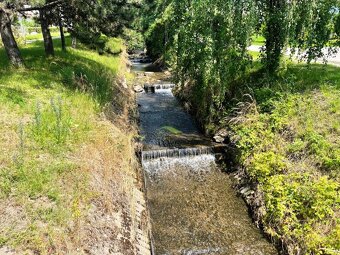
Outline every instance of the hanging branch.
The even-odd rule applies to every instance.
[[[20,9],[16,10],[19,12],[22,12],[35,11],[35,10],[38,11],[42,9],[43,9],[55,6],[56,5],[60,4],[64,2],[64,0],[58,0],[54,1],[50,3],[48,3],[40,7],[32,7]]]

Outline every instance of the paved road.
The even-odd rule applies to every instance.
[[[337,53],[330,56],[326,58],[328,63],[333,65],[340,66],[340,49]],[[260,52],[262,46],[259,46],[253,45],[249,47],[248,46],[248,50],[258,52]],[[288,49],[285,53],[285,55],[290,55],[290,49]],[[321,63],[324,61],[321,59],[317,59],[318,64],[319,63]],[[323,50],[325,54],[326,53],[328,52],[328,48],[326,48]]]

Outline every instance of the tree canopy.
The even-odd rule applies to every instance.
[[[146,42],[149,54],[155,59],[160,58],[176,70],[177,79],[183,86],[188,83],[194,86],[192,100],[201,116],[212,118],[216,112],[220,111],[228,98],[228,94],[232,93],[232,84],[247,71],[247,67],[253,63],[248,48],[252,42],[252,36],[257,33],[262,34],[266,40],[262,55],[263,66],[268,75],[277,75],[283,63],[283,53],[290,46],[292,54],[299,52],[299,57],[309,62],[317,58],[322,58],[335,51],[339,36],[335,25],[339,8],[339,0],[244,0],[240,1],[228,0],[161,0],[155,1],[145,0],[143,27],[146,32]],[[329,51],[323,50],[327,46]]]
[[[20,53],[15,41],[11,27],[12,16],[19,12],[23,14],[27,11],[34,10],[39,10],[40,14],[39,22],[41,23],[44,37],[46,55],[54,55],[53,42],[48,27],[53,24],[65,25],[70,30],[72,35],[88,42],[97,38],[102,34],[110,36],[117,36],[122,34],[124,27],[128,26],[133,21],[133,10],[139,3],[130,0],[112,0],[108,1],[100,0],[80,0],[78,1],[72,0],[4,0],[0,2],[0,11],[7,15],[2,15],[1,23],[2,31],[6,28],[2,39],[6,41],[5,45],[11,61],[14,65],[21,65],[22,61],[20,57]],[[29,5],[31,7],[24,8],[25,5]]]

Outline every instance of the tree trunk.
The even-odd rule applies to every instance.
[[[72,48],[74,48],[74,50],[77,46],[77,40],[75,36],[72,36]]]
[[[40,9],[40,20],[42,32],[44,40],[44,44],[46,56],[54,56],[54,51],[53,42],[50,31],[49,26],[48,16],[48,12],[45,8],[41,8],[43,9]]]
[[[59,17],[59,24],[60,34],[61,40],[62,50],[65,51],[66,51],[66,45],[64,32],[63,27],[63,23],[61,17]]]
[[[14,37],[13,34],[11,26],[11,21],[9,15],[4,9],[0,8],[0,31],[2,40],[7,54],[11,64],[14,66],[19,67],[23,66],[23,60],[22,60],[20,52]]]
[[[276,74],[276,73],[280,67],[280,63],[281,59],[283,53],[282,52],[284,47],[287,34],[286,27],[286,22],[285,18],[286,14],[286,5],[284,0],[267,0],[267,20],[265,38],[266,36],[266,68],[269,74],[272,75]]]

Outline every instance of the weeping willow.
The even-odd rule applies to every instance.
[[[251,36],[260,32],[264,35],[266,42],[262,56],[263,68],[271,76],[276,75],[282,66],[283,53],[288,46],[294,52],[300,52],[300,57],[310,62],[314,59],[323,57],[328,53],[335,51],[330,42],[339,42],[339,35],[335,33],[336,15],[339,11],[339,0],[166,0],[152,1],[154,7],[148,9],[148,20],[146,36],[148,51],[153,58],[160,58],[174,69],[178,82],[184,90],[188,91],[186,99],[190,101],[196,112],[204,124],[212,122],[219,113],[223,111],[227,100],[236,88],[232,85],[245,74],[252,61],[247,49],[251,42]],[[326,46],[330,49],[326,52],[322,49]]]

